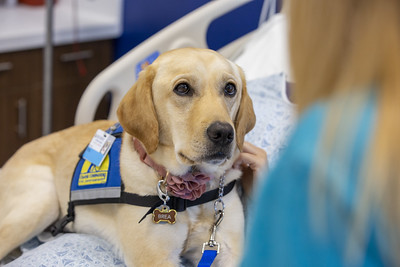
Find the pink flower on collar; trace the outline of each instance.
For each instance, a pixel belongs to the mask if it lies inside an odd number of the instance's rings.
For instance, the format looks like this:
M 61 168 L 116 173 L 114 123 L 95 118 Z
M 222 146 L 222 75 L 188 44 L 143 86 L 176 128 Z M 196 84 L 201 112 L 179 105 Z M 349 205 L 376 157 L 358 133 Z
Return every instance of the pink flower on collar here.
M 194 200 L 198 198 L 205 192 L 206 188 L 206 183 L 212 178 L 202 173 L 189 173 L 181 177 L 170 175 L 167 176 L 167 191 L 172 193 L 174 196 L 190 200 Z

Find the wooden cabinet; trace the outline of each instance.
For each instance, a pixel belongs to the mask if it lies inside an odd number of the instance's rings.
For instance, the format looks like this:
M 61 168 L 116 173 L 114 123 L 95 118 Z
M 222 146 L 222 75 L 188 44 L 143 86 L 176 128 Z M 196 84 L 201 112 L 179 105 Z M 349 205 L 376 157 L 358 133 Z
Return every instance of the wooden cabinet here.
M 112 57 L 112 50 L 111 41 L 102 41 L 104 42 L 84 43 L 79 44 L 79 47 L 65 46 L 56 48 L 54 52 L 54 72 L 53 95 L 53 105 L 52 130 L 57 131 L 73 125 L 76 109 L 83 91 L 94 77 L 107 66 L 111 63 Z M 97 119 L 102 119 L 106 117 L 97 117 Z
M 43 49 L 36 49 L 27 51 L 13 52 L 0 54 L 0 156 L 0 167 L 23 144 L 41 136 L 42 126 L 42 103 L 43 71 Z M 53 77 L 52 131 L 57 131 L 73 125 L 75 113 L 80 97 L 91 80 L 112 61 L 112 40 L 80 43 L 79 47 L 72 45 L 59 46 L 54 48 Z M 103 103 L 102 110 L 97 118 L 101 119 L 106 117 L 108 103 Z
M 0 124 L 0 166 L 22 145 L 30 140 L 40 137 L 41 133 L 41 109 L 42 97 L 41 92 L 42 76 L 42 60 L 40 50 L 31 51 L 13 52 L 12 53 L 0 54 L 0 103 L 1 107 Z

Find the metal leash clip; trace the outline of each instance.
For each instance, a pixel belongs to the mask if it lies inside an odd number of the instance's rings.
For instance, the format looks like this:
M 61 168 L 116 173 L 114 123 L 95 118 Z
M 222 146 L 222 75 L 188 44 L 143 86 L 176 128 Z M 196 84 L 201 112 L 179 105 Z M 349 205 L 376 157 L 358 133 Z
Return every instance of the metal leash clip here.
M 203 253 L 204 253 L 206 246 L 212 248 L 216 247 L 217 254 L 218 254 L 220 249 L 220 245 L 217 241 L 216 243 L 215 237 L 217 228 L 223 219 L 224 215 L 224 214 L 223 210 L 219 210 L 217 216 L 218 214 L 218 217 L 212 227 L 210 238 L 208 242 L 203 243 L 202 252 Z
M 216 247 L 217 253 L 218 254 L 220 249 L 220 245 L 215 239 L 216 232 L 217 228 L 220 224 L 222 221 L 224 217 L 224 213 L 225 205 L 222 199 L 223 195 L 224 182 L 225 178 L 225 174 L 223 174 L 220 178 L 218 197 L 218 198 L 214 203 L 214 207 L 215 215 L 214 213 L 215 221 L 212 227 L 211 232 L 210 238 L 208 242 L 203 243 L 202 253 L 204 254 L 205 248 L 207 246 L 211 248 L 212 248 Z

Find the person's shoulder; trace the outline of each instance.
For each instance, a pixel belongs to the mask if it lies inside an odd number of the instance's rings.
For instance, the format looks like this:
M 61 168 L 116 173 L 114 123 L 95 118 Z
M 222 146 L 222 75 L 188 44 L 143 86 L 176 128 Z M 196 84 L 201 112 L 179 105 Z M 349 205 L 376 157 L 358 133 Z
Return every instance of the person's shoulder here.
M 307 108 L 299 118 L 299 122 L 304 123 L 313 123 L 318 122 L 323 119 L 326 113 L 327 107 L 328 104 L 325 102 L 319 101 Z
M 293 138 L 311 138 L 312 140 L 319 135 L 321 129 L 326 118 L 327 108 L 327 103 L 323 102 L 317 102 L 308 108 L 299 116 L 296 128 L 293 134 Z

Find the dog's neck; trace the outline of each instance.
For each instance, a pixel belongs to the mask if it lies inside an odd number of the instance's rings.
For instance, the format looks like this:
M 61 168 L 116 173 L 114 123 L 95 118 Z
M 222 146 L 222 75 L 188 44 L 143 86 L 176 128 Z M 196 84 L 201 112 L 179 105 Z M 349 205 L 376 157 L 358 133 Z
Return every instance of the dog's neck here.
M 179 176 L 169 173 L 166 168 L 156 163 L 147 153 L 140 141 L 133 137 L 133 144 L 135 149 L 138 153 L 141 161 L 151 168 L 157 172 L 161 179 L 165 179 L 167 186 L 167 190 L 176 196 L 182 198 L 190 200 L 194 200 L 200 197 L 206 190 L 206 183 L 213 178 L 209 175 L 200 172 L 193 168 L 188 173 Z

